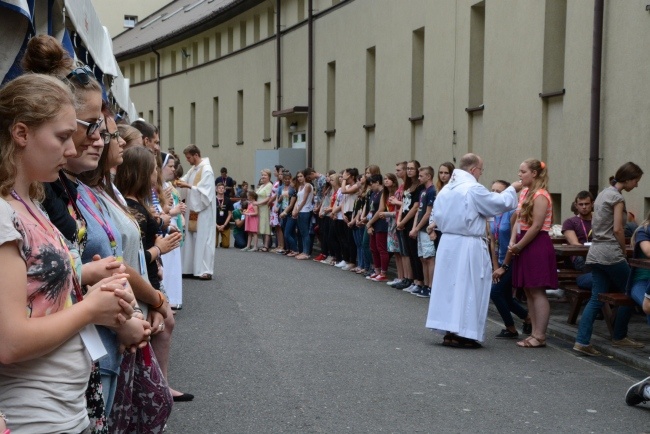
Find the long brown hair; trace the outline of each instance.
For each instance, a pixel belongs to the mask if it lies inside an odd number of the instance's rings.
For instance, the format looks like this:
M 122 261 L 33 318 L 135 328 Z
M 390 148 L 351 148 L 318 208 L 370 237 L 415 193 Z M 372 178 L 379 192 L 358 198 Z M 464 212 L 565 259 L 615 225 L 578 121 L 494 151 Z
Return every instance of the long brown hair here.
M 419 169 L 421 166 L 418 160 L 412 160 L 407 163 L 407 167 L 408 167 L 408 163 L 413 163 L 415 166 L 415 176 L 412 178 L 408 176 L 408 171 L 405 173 L 407 173 L 404 185 L 404 191 L 409 191 L 413 189 L 414 190 L 419 184 L 418 176 L 419 172 Z
M 154 157 L 150 150 L 144 147 L 133 147 L 124 152 L 123 157 L 123 163 L 117 169 L 115 180 L 116 187 L 126 196 L 133 196 L 142 205 L 146 208 L 151 205 L 151 175 L 156 166 Z
M 530 158 L 522 162 L 532 171 L 537 172 L 537 176 L 534 178 L 533 183 L 530 187 L 522 204 L 520 212 L 520 219 L 527 224 L 532 224 L 532 218 L 534 203 L 534 197 L 536 192 L 540 190 L 547 190 L 549 180 L 547 166 L 539 160 Z
M 69 106 L 74 107 L 74 97 L 71 92 L 61 81 L 49 76 L 40 74 L 29 74 L 18 77 L 0 89 L 0 194 L 7 196 L 13 188 L 17 174 L 16 155 L 21 152 L 14 142 L 11 134 L 11 130 L 15 124 L 21 122 L 31 128 L 36 128 L 57 118 L 61 112 L 62 107 Z M 43 189 L 41 183 L 33 183 L 28 190 L 31 198 L 43 199 Z
M 449 171 L 450 177 L 455 168 L 454 164 L 450 162 L 444 162 L 438 167 L 444 167 L 448 169 Z M 436 184 L 436 188 L 437 192 L 441 192 L 439 191 L 447 184 L 443 184 L 440 178 L 440 171 L 439 169 Z

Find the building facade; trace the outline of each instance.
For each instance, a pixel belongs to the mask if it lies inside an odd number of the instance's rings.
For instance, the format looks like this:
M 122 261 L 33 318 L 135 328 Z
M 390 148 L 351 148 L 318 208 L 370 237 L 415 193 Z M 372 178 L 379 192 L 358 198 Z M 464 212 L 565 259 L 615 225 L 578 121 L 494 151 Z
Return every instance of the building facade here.
M 256 179 L 254 160 L 256 150 L 308 146 L 308 159 L 318 171 L 378 164 L 383 171 L 392 171 L 396 162 L 414 158 L 437 169 L 441 162 L 456 161 L 469 150 L 485 157 L 484 183 L 497 179 L 516 180 L 519 164 L 529 156 L 547 161 L 557 223 L 570 215 L 570 205 L 577 191 L 589 188 L 594 14 L 596 0 L 402 0 L 313 0 L 312 15 L 313 90 L 309 121 L 310 0 L 253 1 L 222 0 L 218 16 L 208 22 L 172 24 L 178 17 L 188 20 L 188 7 L 207 8 L 211 2 L 198 0 L 188 6 L 175 1 L 114 40 L 114 49 L 124 76 L 130 79 L 132 97 L 142 118 L 160 126 L 162 146 L 180 152 L 188 143 L 196 143 L 216 166 L 226 166 L 237 181 Z M 650 15 L 643 0 L 605 1 L 602 34 L 602 66 L 597 188 L 602 189 L 619 166 L 630 159 L 649 172 L 650 110 L 650 51 L 643 48 L 650 44 Z M 645 178 L 628 197 L 628 208 L 641 217 L 650 212 L 650 192 Z M 278 10 L 280 37 L 276 39 Z

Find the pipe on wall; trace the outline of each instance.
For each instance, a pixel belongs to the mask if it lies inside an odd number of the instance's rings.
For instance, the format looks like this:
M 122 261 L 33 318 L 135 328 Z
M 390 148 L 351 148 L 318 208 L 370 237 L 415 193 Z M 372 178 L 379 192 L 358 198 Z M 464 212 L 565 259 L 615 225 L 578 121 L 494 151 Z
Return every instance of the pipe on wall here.
M 313 0 L 309 0 L 308 3 L 308 82 L 308 102 L 307 125 L 307 145 L 306 149 L 307 167 L 313 167 L 313 105 L 314 73 L 314 58 L 313 11 Z
M 161 123 L 160 125 L 161 119 L 161 88 L 160 69 L 161 57 L 159 52 L 151 45 L 151 50 L 156 56 L 156 100 L 157 120 L 156 125 L 160 135 Z
M 276 110 L 278 111 L 282 110 L 282 67 L 281 44 L 281 0 L 276 0 L 276 72 L 277 94 L 277 103 Z M 276 140 L 275 149 L 281 148 L 281 118 L 279 115 L 276 119 Z
M 599 145 L 600 141 L 601 94 L 602 46 L 603 32 L 604 0 L 594 0 L 594 17 L 593 36 L 592 59 L 591 98 L 590 133 L 589 160 L 589 190 L 595 197 L 598 193 L 599 187 L 599 171 L 600 149 Z

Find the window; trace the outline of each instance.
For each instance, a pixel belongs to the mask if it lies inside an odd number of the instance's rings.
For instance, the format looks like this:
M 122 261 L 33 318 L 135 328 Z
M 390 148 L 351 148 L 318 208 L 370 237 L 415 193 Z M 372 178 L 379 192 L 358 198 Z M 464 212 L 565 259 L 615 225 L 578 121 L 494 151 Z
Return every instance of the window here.
M 423 27 L 414 31 L 412 37 L 412 84 L 411 107 L 411 118 L 421 118 L 423 114 L 424 84 L 424 57 L 425 31 Z
M 213 101 L 213 147 L 219 147 L 219 98 L 214 96 Z
M 222 40 L 221 33 L 217 32 L 215 35 L 215 58 L 217 58 L 221 57 L 222 53 L 222 47 L 221 49 Z
M 470 45 L 469 68 L 469 95 L 468 108 L 477 107 L 483 104 L 484 64 L 485 23 L 485 0 L 471 7 L 470 22 Z
M 264 135 L 263 140 L 271 140 L 271 119 L 272 115 L 271 106 L 271 82 L 264 83 L 264 104 L 263 117 Z
M 234 31 L 232 27 L 228 28 L 228 53 L 232 53 L 233 52 L 234 44 Z
M 149 64 L 150 62 L 150 79 L 155 79 L 157 76 L 157 65 L 156 58 L 151 58 Z
M 208 37 L 204 37 L 206 38 L 203 38 L 203 61 L 207 63 L 210 59 L 210 40 Z
M 181 60 L 182 70 L 186 70 L 188 65 L 188 57 L 192 56 L 191 55 L 188 51 L 186 47 L 182 47 L 181 50 Z
M 198 52 L 199 54 L 198 42 L 193 42 L 192 47 L 192 66 L 197 66 L 199 63 L 199 59 Z
M 253 25 L 254 29 L 252 30 L 254 31 L 253 40 L 254 43 L 259 42 L 260 38 L 260 17 L 257 13 L 255 16 L 254 14 Z
M 171 53 L 171 73 L 175 73 L 177 70 L 177 52 L 174 50 L 172 50 Z
M 327 88 L 326 127 L 328 133 L 333 133 L 335 130 L 335 107 L 336 103 L 335 99 L 336 95 L 336 62 L 330 62 L 327 66 Z
M 192 101 L 190 108 L 190 143 L 192 144 L 196 144 L 196 103 Z
M 366 126 L 371 126 L 375 124 L 375 89 L 376 67 L 376 58 L 375 56 L 376 50 L 374 46 L 366 50 L 366 123 L 365 121 Z
M 148 122 L 153 125 L 154 123 L 154 112 L 153 110 L 149 110 L 148 115 Z
M 555 0 L 553 1 L 546 1 L 545 15 L 544 38 L 543 79 L 542 93 L 549 93 L 561 91 L 564 87 L 564 68 L 566 29 L 567 0 Z
M 124 23 L 123 21 L 124 28 L 133 28 L 138 22 L 138 17 L 133 15 L 124 15 Z
M 237 140 L 236 145 L 243 145 L 244 143 L 243 132 L 244 134 L 244 93 L 242 89 L 237 92 Z
M 139 63 L 140 75 L 139 73 L 140 79 L 139 81 L 141 82 L 145 81 L 145 61 L 140 61 Z
M 173 149 L 174 147 L 174 107 L 169 107 L 169 112 L 168 131 L 169 139 L 168 137 L 169 145 L 169 149 Z
M 297 3 L 297 19 L 299 23 L 305 20 L 305 1 L 303 0 L 298 0 Z
M 275 33 L 274 30 L 274 8 L 270 6 L 267 10 L 267 36 L 271 36 Z
M 247 43 L 247 22 L 245 21 L 241 21 L 240 24 L 240 49 L 242 49 L 246 47 Z

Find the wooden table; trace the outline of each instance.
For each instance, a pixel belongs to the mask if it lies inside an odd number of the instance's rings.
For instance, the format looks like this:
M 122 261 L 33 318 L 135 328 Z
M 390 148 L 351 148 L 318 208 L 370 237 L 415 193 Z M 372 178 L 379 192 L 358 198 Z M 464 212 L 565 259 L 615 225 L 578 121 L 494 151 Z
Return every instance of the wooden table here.
M 589 250 L 589 246 L 581 245 L 575 245 L 557 244 L 553 246 L 555 251 L 555 255 L 562 257 L 581 256 L 586 257 Z M 628 246 L 626 250 L 627 256 L 629 258 L 633 257 L 634 250 L 632 247 Z
M 650 269 L 650 259 L 644 259 L 632 258 L 628 260 L 630 266 L 639 268 Z

